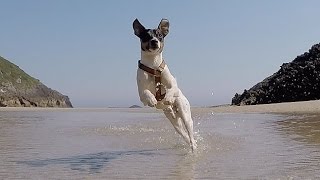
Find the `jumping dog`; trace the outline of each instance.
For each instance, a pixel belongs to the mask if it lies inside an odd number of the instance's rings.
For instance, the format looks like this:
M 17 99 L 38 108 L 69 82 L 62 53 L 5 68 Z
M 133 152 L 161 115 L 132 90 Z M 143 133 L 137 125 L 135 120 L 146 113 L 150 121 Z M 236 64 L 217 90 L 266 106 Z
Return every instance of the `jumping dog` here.
M 135 18 L 133 25 L 134 34 L 140 38 L 141 46 L 141 59 L 138 63 L 137 76 L 137 80 L 138 90 L 141 102 L 146 106 L 154 107 L 158 109 L 162 109 L 165 115 L 170 121 L 175 129 L 191 147 L 192 151 L 197 147 L 193 136 L 193 121 L 191 115 L 190 106 L 189 102 L 178 87 L 177 82 L 170 72 L 162 56 L 162 52 L 164 47 L 164 38 L 169 32 L 169 21 L 166 19 L 162 19 L 157 29 L 147 29 Z

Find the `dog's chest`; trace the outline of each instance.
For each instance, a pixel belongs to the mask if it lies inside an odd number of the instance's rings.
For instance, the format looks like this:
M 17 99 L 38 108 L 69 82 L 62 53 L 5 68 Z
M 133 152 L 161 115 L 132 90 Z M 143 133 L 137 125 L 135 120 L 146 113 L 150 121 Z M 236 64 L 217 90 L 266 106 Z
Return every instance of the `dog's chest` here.
M 144 86 L 144 89 L 148 89 L 153 95 L 156 95 L 156 88 L 158 85 L 155 81 L 155 76 L 151 75 L 148 73 L 140 69 L 138 69 L 138 76 L 137 76 L 139 83 L 137 83 Z M 162 83 L 160 87 L 161 88 L 161 92 L 165 93 L 166 92 L 166 88 L 164 84 Z

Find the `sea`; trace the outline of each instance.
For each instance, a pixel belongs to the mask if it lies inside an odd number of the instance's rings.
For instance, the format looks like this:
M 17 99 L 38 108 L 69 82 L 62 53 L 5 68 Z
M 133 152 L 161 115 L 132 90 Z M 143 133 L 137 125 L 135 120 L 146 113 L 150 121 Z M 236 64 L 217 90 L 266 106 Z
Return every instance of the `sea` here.
M 243 113 L 215 113 L 209 108 L 193 108 L 192 113 L 195 137 L 198 147 L 193 153 L 190 148 L 176 132 L 170 123 L 160 111 L 147 108 L 130 109 L 124 108 L 84 109 L 74 108 L 76 109 L 50 109 L 6 111 L 0 111 L 0 179 L 107 179 L 176 179 L 181 180 L 206 179 L 320 179 L 320 116 L 313 114 L 295 114 Z

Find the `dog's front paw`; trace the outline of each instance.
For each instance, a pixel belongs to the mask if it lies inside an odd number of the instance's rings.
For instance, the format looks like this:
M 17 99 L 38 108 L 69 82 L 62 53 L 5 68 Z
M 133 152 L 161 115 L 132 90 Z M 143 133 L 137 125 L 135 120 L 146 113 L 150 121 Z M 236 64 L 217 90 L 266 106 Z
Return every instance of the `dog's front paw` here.
M 153 107 L 155 107 L 156 106 L 158 102 L 154 96 L 149 97 L 147 98 L 147 102 L 148 106 Z
M 175 99 L 173 96 L 166 96 L 168 95 L 165 96 L 163 101 L 165 105 L 172 105 L 174 103 Z

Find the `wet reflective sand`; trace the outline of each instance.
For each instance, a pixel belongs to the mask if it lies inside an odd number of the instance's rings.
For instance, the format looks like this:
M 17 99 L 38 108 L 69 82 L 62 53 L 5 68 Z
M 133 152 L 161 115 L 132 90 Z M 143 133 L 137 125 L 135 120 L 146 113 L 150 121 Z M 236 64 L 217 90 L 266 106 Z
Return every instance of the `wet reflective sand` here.
M 134 179 L 293 179 L 320 179 L 320 116 L 311 114 L 295 115 L 212 113 L 209 109 L 193 110 L 194 127 L 198 148 L 195 153 L 191 153 L 188 147 L 184 142 L 175 132 L 168 120 L 159 112 L 147 109 L 116 109 L 58 110 L 20 111 L 0 112 L 0 179 Z

